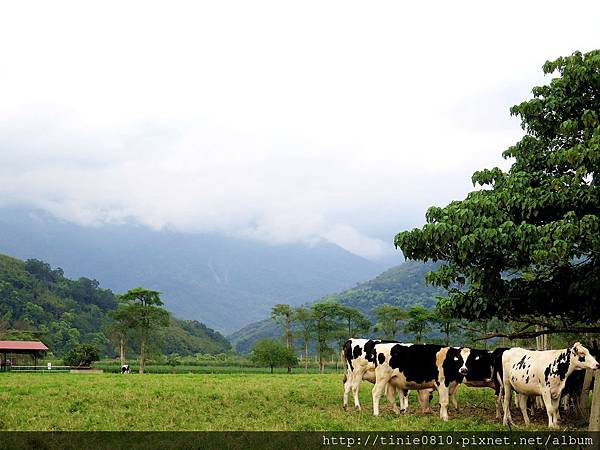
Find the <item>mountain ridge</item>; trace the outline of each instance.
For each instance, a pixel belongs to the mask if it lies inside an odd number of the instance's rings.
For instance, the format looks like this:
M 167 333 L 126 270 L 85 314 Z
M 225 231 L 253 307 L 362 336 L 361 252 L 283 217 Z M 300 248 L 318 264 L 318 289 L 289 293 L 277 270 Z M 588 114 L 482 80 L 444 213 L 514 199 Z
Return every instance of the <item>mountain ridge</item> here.
M 272 245 L 250 240 L 203 234 L 187 234 L 166 230 L 156 231 L 134 224 L 86 227 L 59 220 L 48 213 L 23 207 L 0 207 L 0 251 L 23 259 L 38 258 L 60 267 L 71 277 L 89 276 L 99 280 L 103 285 L 118 293 L 139 285 L 162 292 L 166 306 L 177 316 L 197 320 L 213 328 L 229 333 L 268 315 L 272 306 L 278 303 L 303 304 L 370 278 L 382 270 L 384 266 L 352 254 L 331 243 L 322 243 L 312 246 L 300 244 Z
M 336 301 L 343 305 L 358 309 L 375 323 L 373 308 L 385 303 L 407 309 L 419 305 L 429 308 L 435 307 L 436 301 L 436 296 L 445 293 L 442 289 L 427 285 L 424 279 L 427 272 L 435 269 L 439 263 L 423 263 L 411 261 L 407 261 L 399 265 L 386 270 L 375 277 L 346 290 L 324 297 L 318 300 L 328 299 Z M 281 336 L 281 327 L 277 325 L 270 319 L 264 319 L 248 325 L 227 336 L 235 349 L 240 352 L 245 353 L 249 351 L 257 340 Z M 402 339 L 404 335 L 400 334 L 398 339 Z

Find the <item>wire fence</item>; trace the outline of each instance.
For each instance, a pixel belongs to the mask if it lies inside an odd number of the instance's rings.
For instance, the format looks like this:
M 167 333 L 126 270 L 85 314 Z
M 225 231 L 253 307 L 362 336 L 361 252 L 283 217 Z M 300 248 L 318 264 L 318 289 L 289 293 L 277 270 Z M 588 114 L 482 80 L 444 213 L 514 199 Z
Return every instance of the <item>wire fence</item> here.
M 29 372 L 52 373 L 69 372 L 72 368 L 69 366 L 59 366 L 51 365 L 41 366 L 14 365 L 10 366 L 6 366 L 7 371 L 14 372 Z

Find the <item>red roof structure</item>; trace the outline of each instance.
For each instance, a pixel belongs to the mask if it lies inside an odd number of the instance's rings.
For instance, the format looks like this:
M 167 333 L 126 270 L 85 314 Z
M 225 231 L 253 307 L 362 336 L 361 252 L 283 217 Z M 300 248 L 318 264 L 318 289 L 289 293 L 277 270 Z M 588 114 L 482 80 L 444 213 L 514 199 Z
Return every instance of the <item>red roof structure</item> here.
M 0 352 L 8 352 L 13 351 L 17 352 L 22 351 L 43 351 L 48 350 L 48 347 L 40 341 L 0 341 Z

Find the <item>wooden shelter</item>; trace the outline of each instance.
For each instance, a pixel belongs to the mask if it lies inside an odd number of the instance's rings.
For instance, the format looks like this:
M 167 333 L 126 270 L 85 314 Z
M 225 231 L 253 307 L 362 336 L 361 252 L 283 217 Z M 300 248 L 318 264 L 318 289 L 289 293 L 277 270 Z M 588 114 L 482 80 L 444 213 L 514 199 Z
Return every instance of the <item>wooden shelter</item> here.
M 2 356 L 0 360 L 0 370 L 5 371 L 10 370 L 10 367 L 13 363 L 13 355 L 31 355 L 34 361 L 34 366 L 37 366 L 37 359 L 42 356 L 49 349 L 46 345 L 39 341 L 0 341 L 0 355 Z

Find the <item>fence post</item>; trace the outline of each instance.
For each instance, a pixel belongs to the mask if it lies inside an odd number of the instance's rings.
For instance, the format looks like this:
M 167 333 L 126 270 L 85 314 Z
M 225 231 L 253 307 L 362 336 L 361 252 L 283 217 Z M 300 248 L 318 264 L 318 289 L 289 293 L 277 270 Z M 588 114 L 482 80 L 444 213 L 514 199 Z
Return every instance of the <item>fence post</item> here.
M 590 415 L 589 427 L 589 431 L 600 431 L 600 374 L 597 369 L 595 372 L 595 377 Z
M 589 394 L 591 386 L 594 371 L 589 369 L 585 371 L 584 381 L 583 382 L 579 405 L 576 405 L 583 418 L 586 419 L 589 417 L 590 411 Z

